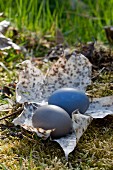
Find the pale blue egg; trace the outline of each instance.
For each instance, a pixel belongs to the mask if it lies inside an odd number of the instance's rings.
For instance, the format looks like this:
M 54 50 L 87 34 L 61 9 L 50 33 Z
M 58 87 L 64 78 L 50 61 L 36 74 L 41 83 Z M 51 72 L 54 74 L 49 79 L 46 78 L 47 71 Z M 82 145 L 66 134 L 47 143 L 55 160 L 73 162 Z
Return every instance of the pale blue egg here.
M 58 106 L 62 108 L 71 116 L 73 111 L 77 109 L 78 109 L 80 113 L 84 114 L 88 108 L 89 106 L 89 99 L 86 94 L 76 89 L 72 88 L 62 88 L 58 90 L 57 90 L 50 96 L 48 100 L 48 104 L 54 105 Z

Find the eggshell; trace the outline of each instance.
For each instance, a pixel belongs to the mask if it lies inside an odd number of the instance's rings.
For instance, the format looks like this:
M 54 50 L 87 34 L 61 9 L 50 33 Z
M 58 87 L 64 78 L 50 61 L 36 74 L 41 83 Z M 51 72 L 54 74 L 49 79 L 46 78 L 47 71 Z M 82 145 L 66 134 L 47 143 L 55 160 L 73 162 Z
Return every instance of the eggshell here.
M 70 88 L 62 88 L 58 90 L 57 90 L 54 92 L 53 93 L 49 98 L 48 100 L 48 104 L 56 105 L 62 108 L 71 116 L 72 116 L 72 112 L 77 109 L 78 109 L 80 113 L 84 114 L 88 108 L 89 106 L 89 100 L 86 94 L 82 92 L 77 90 L 78 89 Z
M 47 106 L 42 106 L 37 109 L 34 114 L 32 118 L 32 122 L 34 127 L 37 128 L 41 128 L 45 130 L 54 129 L 56 129 L 51 133 L 51 137 L 56 138 L 62 137 L 71 132 L 72 128 L 72 121 L 70 117 L 67 112 L 63 109 L 57 106 L 51 105 L 45 105 Z

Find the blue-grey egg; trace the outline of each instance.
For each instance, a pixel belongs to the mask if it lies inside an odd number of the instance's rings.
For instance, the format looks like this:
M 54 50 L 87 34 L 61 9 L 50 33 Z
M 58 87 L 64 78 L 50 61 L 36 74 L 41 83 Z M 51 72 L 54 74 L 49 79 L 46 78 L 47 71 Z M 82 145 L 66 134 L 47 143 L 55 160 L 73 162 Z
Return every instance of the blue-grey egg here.
M 56 129 L 51 133 L 51 137 L 55 138 L 59 138 L 64 136 L 72 131 L 72 121 L 68 113 L 63 109 L 57 106 L 53 105 L 44 105 L 46 106 L 42 106 L 37 109 L 34 114 L 32 118 L 32 122 L 34 127 L 37 128 L 41 128 L 45 130 Z
M 88 108 L 89 106 L 89 100 L 86 94 L 73 88 L 62 88 L 60 89 L 59 89 L 54 92 L 53 93 L 49 98 L 48 100 L 48 104 L 53 105 L 54 105 L 58 106 L 62 108 L 71 116 L 72 116 L 72 112 L 77 109 L 78 109 L 80 113 L 84 114 Z

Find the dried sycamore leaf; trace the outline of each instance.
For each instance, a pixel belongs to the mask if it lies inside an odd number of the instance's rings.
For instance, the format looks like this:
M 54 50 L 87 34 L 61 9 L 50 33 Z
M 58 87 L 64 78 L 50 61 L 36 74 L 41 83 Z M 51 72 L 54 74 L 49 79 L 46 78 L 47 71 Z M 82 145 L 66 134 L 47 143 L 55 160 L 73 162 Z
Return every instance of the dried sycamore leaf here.
M 70 152 L 71 153 L 74 149 L 76 145 L 76 135 L 74 131 L 72 134 L 69 134 L 65 137 L 63 137 L 59 139 L 54 139 L 54 142 L 55 140 L 58 144 L 59 142 L 59 144 L 62 148 L 65 154 L 66 159 L 68 160 L 68 156 Z
M 12 42 L 12 40 L 6 37 L 1 33 L 0 34 L 0 50 L 4 50 L 12 48 L 16 50 L 21 50 L 21 48 L 19 46 Z
M 87 85 L 91 83 L 91 65 L 87 58 L 80 54 L 79 55 L 73 54 L 72 54 L 68 60 L 64 57 L 60 57 L 56 63 L 50 68 L 46 75 L 43 74 L 40 69 L 35 68 L 31 62 L 32 61 L 27 60 L 22 63 L 22 67 L 20 72 L 19 81 L 17 85 L 16 92 L 16 97 L 17 101 L 21 103 L 28 102 L 42 102 L 43 100 L 47 101 L 48 97 L 56 90 L 63 87 L 70 87 L 77 88 L 81 90 L 85 91 Z
M 92 102 L 90 104 L 89 108 L 86 113 L 88 115 L 89 115 L 94 118 L 103 118 L 107 116 L 108 115 L 113 115 L 113 96 L 108 96 L 106 97 L 98 98 L 94 98 Z
M 21 103 L 28 102 L 41 102 L 43 100 L 42 96 L 43 90 L 43 86 L 45 77 L 41 71 L 42 70 L 38 69 L 34 66 L 33 65 L 30 60 L 27 60 L 21 63 L 21 70 L 19 74 L 19 81 L 16 87 L 16 98 L 17 102 Z
M 11 22 L 4 20 L 0 22 L 0 31 L 3 35 L 5 33 L 10 25 L 10 23 Z M 0 12 L 0 14 L 1 14 L 1 13 Z
M 80 114 L 79 111 L 75 111 L 72 113 L 73 127 L 73 128 L 76 134 L 76 138 L 77 142 L 78 142 L 80 138 L 86 130 L 89 125 L 93 119 L 91 116 Z
M 73 53 L 68 60 L 64 57 L 59 58 L 59 59 L 53 66 L 48 73 L 45 80 L 45 85 L 44 94 L 46 94 L 45 97 L 50 95 L 51 93 L 60 88 L 64 87 L 77 88 L 82 91 L 85 91 L 88 84 L 89 85 L 91 82 L 91 64 L 87 58 L 81 54 L 77 55 L 76 53 Z

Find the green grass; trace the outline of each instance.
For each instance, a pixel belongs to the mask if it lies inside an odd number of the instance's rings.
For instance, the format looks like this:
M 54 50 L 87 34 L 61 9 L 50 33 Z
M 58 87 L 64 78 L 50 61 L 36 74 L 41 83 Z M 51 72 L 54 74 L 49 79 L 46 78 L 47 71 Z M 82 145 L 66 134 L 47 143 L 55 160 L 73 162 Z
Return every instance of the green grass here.
M 104 26 L 113 24 L 113 0 L 105 1 L 107 0 L 86 0 L 82 1 L 78 0 L 74 1 L 74 0 L 69 1 L 69 0 L 65 1 L 61 0 L 52 1 L 52 0 L 18 0 L 10 0 L 8 1 L 4 0 L 0 0 L 0 11 L 3 11 L 9 20 L 13 22 L 15 26 L 16 26 L 21 30 L 30 30 L 42 33 L 48 32 L 53 35 L 55 34 L 55 31 L 58 26 L 62 31 L 65 37 L 68 41 L 70 43 L 75 43 L 75 41 L 92 41 L 92 39 L 104 40 L 105 41 L 106 39 L 103 27 Z M 72 7 L 71 2 L 75 2 L 73 6 Z

